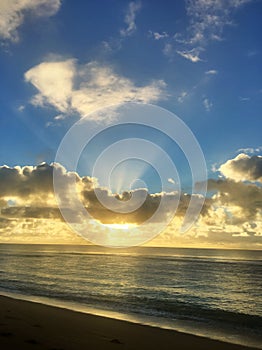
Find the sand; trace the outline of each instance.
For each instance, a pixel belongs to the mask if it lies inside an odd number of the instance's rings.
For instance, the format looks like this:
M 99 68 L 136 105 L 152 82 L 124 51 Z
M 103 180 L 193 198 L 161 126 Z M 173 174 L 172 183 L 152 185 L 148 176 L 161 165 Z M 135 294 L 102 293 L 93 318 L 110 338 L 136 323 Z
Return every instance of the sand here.
M 2 296 L 0 296 L 0 348 L 5 350 L 8 349 L 14 349 L 18 350 L 25 349 L 74 350 L 89 349 L 93 350 L 108 349 L 120 350 L 123 349 L 130 349 L 134 350 L 147 349 L 157 350 L 174 349 L 214 350 L 218 349 L 231 350 L 252 349 L 247 347 L 235 345 L 179 332 L 141 325 L 135 324 L 125 321 L 118 320 L 87 314 L 31 302 L 18 300 Z

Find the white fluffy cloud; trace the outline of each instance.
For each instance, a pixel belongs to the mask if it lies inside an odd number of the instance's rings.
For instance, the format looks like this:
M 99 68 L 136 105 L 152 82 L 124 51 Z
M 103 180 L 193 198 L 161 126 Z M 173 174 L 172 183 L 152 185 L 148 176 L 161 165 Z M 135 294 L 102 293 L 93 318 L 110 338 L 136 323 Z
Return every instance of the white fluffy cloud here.
M 35 17 L 48 17 L 54 15 L 59 9 L 61 4 L 61 0 L 0 0 L 0 38 L 6 40 L 10 40 L 14 42 L 18 41 L 19 38 L 18 31 L 17 31 L 24 21 L 26 15 L 30 14 Z
M 57 109 L 62 112 L 66 112 L 70 107 L 70 100 L 73 90 L 73 79 L 75 75 L 75 64 L 74 60 L 65 60 L 67 61 L 53 62 L 44 62 L 34 67 L 25 73 L 25 80 L 30 83 L 34 85 L 39 92 L 33 97 L 32 102 L 34 105 L 43 106 L 48 103 L 52 105 Z
M 118 74 L 110 67 L 104 65 L 100 65 L 96 62 L 90 62 L 84 65 L 78 65 L 75 59 L 68 59 L 70 60 L 58 61 L 44 62 L 32 68 L 25 73 L 25 80 L 33 85 L 39 92 L 30 100 L 34 105 L 43 107 L 47 105 L 52 106 L 60 112 L 66 114 L 77 112 L 82 118 L 90 113 L 102 107 L 132 101 L 149 103 L 150 102 L 155 102 L 164 97 L 165 84 L 163 80 L 151 81 L 148 85 L 142 86 L 137 86 L 133 81 Z
M 262 182 L 262 156 L 255 156 L 257 155 L 252 156 L 246 155 L 248 154 L 241 153 L 233 159 L 228 160 L 228 161 L 220 166 L 219 171 L 227 178 L 232 179 L 236 181 L 258 181 Z

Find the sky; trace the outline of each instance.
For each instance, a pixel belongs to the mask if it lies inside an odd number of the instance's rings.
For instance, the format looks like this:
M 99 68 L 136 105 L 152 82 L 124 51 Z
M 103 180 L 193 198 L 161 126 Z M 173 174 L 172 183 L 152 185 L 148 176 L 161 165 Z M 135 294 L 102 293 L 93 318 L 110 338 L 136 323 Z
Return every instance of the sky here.
M 101 180 L 92 176 L 91 170 L 100 152 L 111 143 L 133 137 L 146 139 L 162 148 L 176 165 L 181 185 L 181 193 L 176 214 L 159 236 L 146 244 L 161 246 L 203 247 L 261 249 L 262 239 L 262 142 L 261 138 L 262 80 L 262 45 L 261 41 L 262 23 L 262 2 L 258 0 L 121 1 L 117 0 L 86 1 L 78 0 L 0 0 L 0 199 L 0 243 L 87 243 L 82 232 L 80 236 L 62 218 L 54 197 L 53 174 L 58 173 L 68 206 L 74 206 L 72 199 L 71 178 L 75 179 L 81 201 L 98 222 L 108 225 L 123 224 L 139 225 L 153 214 L 161 201 L 165 203 L 164 210 L 151 226 L 168 219 L 171 214 L 173 201 L 177 202 L 176 175 L 160 164 L 162 170 L 166 170 L 163 191 L 156 171 L 150 166 L 145 167 L 139 160 L 121 164 L 116 171 L 111 190 Z M 98 113 L 103 107 L 129 102 L 156 105 L 178 116 L 194 134 L 204 154 L 207 171 L 207 193 L 199 217 L 190 230 L 182 234 L 179 230 L 191 198 L 193 182 L 188 162 L 181 149 L 170 138 L 166 138 L 158 131 L 148 127 L 120 126 L 104 132 L 82 152 L 77 169 L 63 162 L 54 163 L 59 145 L 68 131 L 77 123 L 85 123 L 88 128 L 105 127 L 119 118 L 113 109 Z M 146 199 L 141 209 L 127 214 L 111 212 L 100 203 L 94 194 L 99 192 L 110 203 L 117 199 L 127 203 L 131 195 Z M 99 243 L 94 236 L 99 235 L 99 226 L 91 229 L 94 243 Z M 140 182 L 130 187 L 131 177 L 139 174 Z M 113 228 L 108 226 L 105 235 Z

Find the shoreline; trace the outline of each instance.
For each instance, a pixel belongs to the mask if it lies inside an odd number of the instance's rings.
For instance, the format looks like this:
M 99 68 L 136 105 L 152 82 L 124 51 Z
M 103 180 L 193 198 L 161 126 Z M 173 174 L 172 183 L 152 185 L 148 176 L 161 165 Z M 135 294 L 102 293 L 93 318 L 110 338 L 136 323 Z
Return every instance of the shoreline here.
M 0 343 L 2 348 L 7 349 L 27 349 L 33 345 L 35 349 L 58 349 L 62 350 L 71 349 L 113 349 L 117 348 L 122 349 L 170 349 L 174 348 L 181 349 L 188 349 L 192 348 L 202 350 L 217 349 L 234 350 L 257 349 L 257 348 L 225 342 L 201 336 L 185 333 L 178 331 L 140 324 L 125 320 L 121 320 L 103 316 L 90 314 L 64 308 L 57 306 L 46 305 L 36 301 L 31 301 L 13 298 L 9 296 L 0 295 L 0 308 L 1 312 L 0 327 Z
M 44 296 L 36 296 L 4 291 L 0 291 L 0 296 L 2 296 L 17 300 L 26 301 L 39 304 L 44 305 L 95 316 L 99 316 L 115 320 L 124 321 L 135 324 L 174 331 L 180 333 L 197 336 L 232 344 L 250 347 L 253 348 L 260 349 L 261 342 L 255 337 L 255 338 L 249 334 L 249 336 L 245 335 L 245 331 L 241 333 L 233 331 L 233 329 L 229 330 L 227 327 L 222 329 L 220 328 L 214 328 L 214 324 L 210 325 L 204 324 L 200 321 L 193 320 L 171 320 L 162 316 L 144 315 L 130 312 L 128 313 L 124 313 L 120 311 L 115 311 L 103 309 L 86 305 L 76 301 L 63 300 Z

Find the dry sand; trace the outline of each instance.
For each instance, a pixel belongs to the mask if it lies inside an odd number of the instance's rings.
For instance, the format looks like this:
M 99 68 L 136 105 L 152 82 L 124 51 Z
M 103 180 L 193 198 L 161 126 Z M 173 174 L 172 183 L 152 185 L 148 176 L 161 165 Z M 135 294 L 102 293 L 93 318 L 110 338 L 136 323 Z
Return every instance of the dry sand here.
M 129 322 L 91 315 L 46 305 L 25 301 L 0 296 L 0 348 L 4 350 L 9 349 L 21 350 L 22 349 L 31 349 L 66 350 L 74 349 L 78 350 L 87 349 L 93 350 L 108 349 L 130 349 L 135 350 L 146 349 L 159 350 L 172 349 L 214 350 L 218 349 L 231 350 L 252 349 L 249 348 L 178 332 L 159 328 L 135 324 Z

